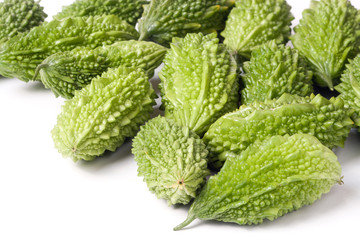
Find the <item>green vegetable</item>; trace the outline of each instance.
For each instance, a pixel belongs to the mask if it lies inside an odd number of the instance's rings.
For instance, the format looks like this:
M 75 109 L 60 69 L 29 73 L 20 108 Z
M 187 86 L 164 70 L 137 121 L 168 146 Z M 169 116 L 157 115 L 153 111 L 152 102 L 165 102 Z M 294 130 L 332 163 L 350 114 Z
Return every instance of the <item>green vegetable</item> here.
M 158 198 L 162 198 L 167 200 L 169 205 L 181 203 L 186 204 L 197 195 L 201 187 L 205 182 L 205 177 L 210 175 L 207 165 L 206 157 L 208 153 L 205 145 L 197 135 L 186 127 L 182 127 L 178 125 L 173 121 L 159 116 L 148 121 L 141 129 L 133 141 L 133 146 L 132 150 L 138 165 L 138 172 L 139 176 L 143 176 L 146 183 L 151 192 L 155 193 Z
M 54 16 L 54 18 L 59 19 L 70 17 L 97 16 L 95 15 L 114 15 L 118 16 L 121 20 L 125 20 L 130 24 L 135 26 L 137 22 L 138 18 L 140 18 L 143 12 L 143 5 L 149 3 L 145 0 L 76 0 L 70 5 L 63 7 L 61 12 Z
M 32 29 L 28 33 L 19 35 L 14 37 L 0 46 L 0 75 L 11 78 L 15 77 L 25 81 L 32 80 L 34 76 L 36 67 L 47 57 L 55 53 L 70 50 L 80 46 L 86 46 L 90 48 L 94 48 L 106 44 L 110 44 L 122 40 L 135 39 L 139 36 L 134 27 L 119 19 L 118 17 L 110 15 L 110 16 L 81 17 L 67 18 L 63 20 L 54 20 Z
M 33 27 L 41 25 L 44 21 L 47 15 L 43 10 L 43 6 L 40 6 L 39 1 L 29 0 L 4 0 L 0 5 L 0 42 L 4 42 L 21 32 L 25 32 L 29 31 Z
M 132 40 L 117 42 L 111 45 L 102 46 L 95 49 L 87 47 L 76 48 L 72 50 L 64 52 L 60 52 L 50 56 L 41 63 L 37 68 L 35 78 L 40 73 L 42 83 L 53 91 L 56 96 L 61 96 L 68 99 L 73 98 L 75 90 L 79 90 L 89 84 L 93 78 L 110 68 L 117 67 L 121 65 L 128 67 L 141 67 L 147 72 L 149 77 L 152 77 L 155 69 L 161 64 L 167 50 L 166 48 L 151 42 L 146 42 Z
M 277 46 L 274 40 L 266 44 L 265 44 L 252 52 L 251 58 L 249 62 L 245 62 L 243 67 L 245 74 L 243 77 L 243 82 L 245 86 L 241 93 L 242 100 L 241 104 L 249 104 L 256 100 L 259 101 L 263 101 L 269 99 L 279 98 L 284 93 L 295 94 L 301 96 L 308 96 L 313 92 L 312 83 L 312 72 L 307 69 L 305 59 L 298 55 L 298 51 L 286 46 L 282 45 Z
M 185 0 L 151 0 L 150 4 L 145 6 L 143 15 L 139 22 L 140 41 L 148 39 L 167 46 L 171 41 L 173 37 L 185 37 L 187 33 L 194 33 L 201 32 L 206 34 L 224 29 L 226 17 L 229 13 L 231 8 L 234 4 L 234 0 L 195 0 L 191 1 Z
M 299 25 L 294 28 L 295 32 L 291 39 L 294 46 L 309 62 L 313 70 L 316 77 L 315 81 L 319 86 L 333 88 L 341 74 L 347 61 L 350 53 L 355 50 L 357 38 L 360 36 L 359 25 L 356 20 L 359 16 L 358 11 L 351 4 L 349 0 L 326 0 L 316 1 L 312 0 L 310 8 L 303 11 L 303 17 L 300 21 Z
M 252 143 L 258 139 L 262 140 L 269 136 L 278 135 L 304 133 L 313 135 L 319 139 L 324 145 L 330 148 L 338 146 L 343 146 L 353 124 L 350 118 L 353 111 L 345 109 L 343 101 L 338 98 L 332 98 L 329 100 L 319 95 L 312 95 L 309 97 L 301 97 L 285 94 L 277 100 L 266 100 L 265 103 L 259 102 L 254 102 L 253 104 L 241 106 L 239 110 L 227 114 L 218 119 L 209 129 L 203 139 L 207 145 L 211 153 L 211 160 L 209 164 L 216 169 L 221 168 L 228 155 L 233 152 L 238 153 L 242 152 Z
M 329 192 L 332 186 L 341 182 L 341 167 L 335 154 L 329 149 L 324 146 L 313 136 L 304 134 L 299 134 L 291 136 L 274 136 L 261 142 L 256 142 L 239 155 L 230 156 L 221 171 L 216 175 L 211 177 L 191 206 L 186 220 L 173 230 L 179 230 L 191 223 L 194 219 L 213 220 L 236 223 L 242 225 L 260 224 L 266 219 L 271 221 L 287 213 L 291 212 L 320 199 L 322 194 Z
M 62 111 L 57 120 L 57 124 L 52 131 L 53 139 L 56 147 L 64 157 L 71 157 L 74 161 L 81 160 L 92 160 L 96 157 L 102 155 L 106 150 L 115 151 L 115 149 L 123 144 L 125 138 L 135 136 L 141 125 L 149 119 L 153 109 L 155 94 L 144 71 L 140 69 L 120 67 L 118 68 L 109 70 L 93 80 L 90 84 L 81 90 L 76 92 L 74 98 L 66 101 L 62 108 Z
M 214 33 L 205 36 L 201 33 L 187 35 L 184 39 L 174 38 L 171 48 L 165 56 L 164 65 L 159 74 L 161 80 L 160 87 L 162 94 L 162 101 L 165 108 L 165 116 L 174 119 L 179 125 L 186 126 L 201 136 L 217 118 L 228 112 L 235 110 L 238 106 L 238 100 L 239 96 L 238 92 L 239 86 L 236 71 L 237 66 L 234 57 L 232 57 L 224 45 L 218 44 L 219 40 Z
M 221 34 L 225 39 L 223 43 L 246 58 L 250 58 L 252 51 L 259 46 L 271 40 L 275 40 L 277 44 L 285 43 L 287 42 L 291 32 L 291 22 L 294 18 L 290 11 L 292 9 L 285 0 L 237 0 L 235 8 L 232 9 L 227 21 L 225 29 Z

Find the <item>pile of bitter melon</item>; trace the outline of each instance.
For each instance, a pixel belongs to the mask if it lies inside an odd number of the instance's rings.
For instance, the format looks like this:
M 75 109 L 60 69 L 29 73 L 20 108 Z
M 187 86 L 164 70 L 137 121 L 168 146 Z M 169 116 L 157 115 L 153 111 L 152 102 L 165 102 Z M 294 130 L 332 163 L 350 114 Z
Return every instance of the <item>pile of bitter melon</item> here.
M 285 0 L 105 0 L 76 0 L 47 22 L 43 8 L 35 0 L 6 0 L 0 4 L 0 72 L 2 76 L 27 81 L 40 81 L 56 95 L 67 99 L 52 131 L 55 146 L 63 156 L 78 160 L 92 160 L 108 151 L 114 151 L 128 139 L 134 137 L 132 152 L 137 163 L 139 176 L 143 177 L 149 189 L 159 198 L 167 200 L 169 205 L 192 203 L 187 219 L 174 229 L 181 229 L 196 219 L 210 219 L 241 224 L 259 224 L 265 219 L 272 220 L 316 201 L 335 184 L 342 182 L 341 167 L 332 149 L 343 146 L 351 128 L 360 126 L 360 12 L 347 0 L 313 0 L 291 36 L 292 9 Z M 159 73 L 163 115 L 151 118 L 157 96 L 149 79 L 163 62 Z M 314 86 L 326 87 L 339 92 L 339 96 L 328 99 L 314 92 Z

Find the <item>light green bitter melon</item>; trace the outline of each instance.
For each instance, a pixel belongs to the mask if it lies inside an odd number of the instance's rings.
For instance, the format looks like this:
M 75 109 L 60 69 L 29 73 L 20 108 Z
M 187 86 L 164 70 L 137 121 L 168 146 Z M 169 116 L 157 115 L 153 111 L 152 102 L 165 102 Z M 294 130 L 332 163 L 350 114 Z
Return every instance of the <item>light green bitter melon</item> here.
M 121 146 L 126 138 L 134 137 L 142 124 L 149 120 L 155 104 L 155 94 L 146 74 L 142 69 L 128 68 L 122 66 L 118 68 L 110 69 L 95 79 L 86 87 L 76 92 L 74 98 L 66 101 L 62 107 L 62 111 L 58 116 L 56 124 L 52 131 L 52 136 L 56 147 L 63 157 L 71 157 L 74 161 L 83 160 L 92 160 L 98 156 L 100 156 L 107 150 L 112 151 Z
M 205 177 L 211 174 L 207 167 L 207 156 L 208 152 L 205 145 L 198 135 L 197 135 L 188 128 L 177 125 L 173 120 L 159 116 L 147 122 L 141 129 L 133 140 L 133 145 L 132 152 L 138 165 L 138 175 L 143 177 L 150 191 L 154 193 L 159 198 L 167 200 L 169 205 L 176 204 L 187 204 L 192 198 L 196 197 L 200 189 L 205 182 Z
M 239 153 L 243 151 L 252 143 L 258 139 L 262 140 L 269 136 L 278 135 L 304 133 L 313 135 L 319 139 L 326 147 L 333 148 L 338 146 L 343 147 L 345 141 L 353 125 L 353 122 L 350 117 L 354 111 L 344 108 L 344 102 L 339 98 L 332 98 L 329 100 L 323 97 L 319 94 L 308 97 L 301 97 L 289 94 L 285 94 L 277 100 L 267 100 L 264 102 L 254 102 L 249 105 L 242 105 L 239 110 L 227 114 L 218 119 L 208 130 L 203 139 L 207 145 L 210 152 L 209 159 L 209 164 L 212 168 L 217 169 L 221 168 L 228 155 L 234 153 Z
M 80 46 L 86 46 L 90 48 L 95 48 L 99 46 L 112 44 L 117 41 L 133 39 L 137 39 L 138 34 L 134 27 L 112 15 L 107 16 L 83 17 L 66 18 L 62 20 L 55 20 L 33 28 L 25 34 L 20 34 L 12 38 L 0 46 L 0 75 L 11 78 L 15 77 L 26 82 L 32 80 L 34 76 L 36 67 L 46 58 L 54 53 L 66 51 L 73 49 Z
M 333 186 L 337 183 L 341 184 L 341 167 L 335 154 L 319 142 L 315 137 L 305 134 L 298 134 L 291 136 L 273 136 L 263 141 L 258 141 L 250 146 L 245 151 L 238 155 L 229 156 L 223 168 L 217 175 L 210 177 L 207 183 L 192 204 L 189 210 L 187 219 L 173 230 L 180 230 L 196 219 L 207 220 L 214 220 L 226 222 L 232 222 L 242 225 L 260 224 L 265 220 L 272 221 L 288 213 L 296 210 L 306 205 L 310 205 L 315 201 L 321 198 L 322 194 L 328 193 Z
M 139 21 L 140 40 L 151 40 L 167 46 L 171 42 L 173 37 L 185 37 L 187 33 L 194 33 L 201 32 L 205 34 L 220 31 L 224 28 L 226 18 L 234 4 L 235 0 L 195 0 L 191 1 L 185 0 L 151 0 L 149 5 L 144 6 L 144 12 L 142 17 Z
M 42 6 L 40 6 L 39 1 L 29 0 L 4 0 L 0 5 L 0 43 L 4 42 L 22 32 L 27 32 L 33 27 L 41 25 L 44 21 L 47 15 L 44 11 Z
M 256 100 L 257 101 L 264 101 L 267 99 L 279 98 L 283 93 L 295 94 L 301 96 L 308 96 L 313 92 L 312 81 L 312 71 L 308 70 L 306 60 L 299 56 L 298 51 L 287 46 L 281 45 L 277 45 L 275 41 L 272 41 L 267 44 L 265 44 L 252 52 L 250 61 L 244 62 L 243 69 L 245 73 L 242 78 L 243 80 L 244 87 L 241 92 L 241 104 L 249 104 Z
M 291 8 L 285 0 L 236 0 L 236 5 L 229 14 L 225 29 L 221 34 L 225 39 L 223 43 L 242 56 L 249 59 L 252 51 L 259 46 L 271 40 L 275 40 L 277 44 L 286 43 L 291 33 L 291 22 L 294 18 L 291 12 Z
M 159 74 L 161 80 L 160 87 L 162 95 L 162 102 L 165 109 L 165 116 L 173 119 L 179 124 L 183 126 L 187 126 L 199 135 L 202 135 L 214 121 L 224 114 L 234 110 L 238 107 L 239 92 L 239 85 L 237 77 L 237 65 L 235 60 L 224 45 L 220 44 L 215 32 L 205 36 L 201 33 L 193 33 L 187 35 L 184 39 L 178 38 L 174 38 L 171 48 L 166 55 L 164 61 L 164 66 Z
M 108 69 L 120 66 L 133 67 L 139 67 L 145 70 L 150 78 L 152 77 L 155 69 L 161 64 L 167 49 L 155 43 L 142 41 L 128 40 L 130 41 L 120 41 L 113 44 L 99 47 L 95 49 L 87 47 L 79 47 L 69 51 L 61 52 L 52 55 L 47 58 L 37 67 L 35 77 L 40 74 L 42 83 L 53 91 L 56 96 L 61 96 L 68 99 L 73 98 L 75 90 L 79 90 L 89 84 L 92 79 Z
M 357 38 L 360 36 L 359 25 L 356 19 L 360 17 L 356 8 L 352 6 L 350 1 L 346 0 L 322 0 L 318 1 L 312 0 L 310 8 L 303 11 L 302 18 L 299 24 L 294 28 L 295 34 L 290 38 L 295 48 L 307 59 L 311 66 L 316 77 L 315 82 L 319 86 L 332 88 L 336 85 L 350 54 L 355 51 Z
M 76 0 L 71 4 L 62 8 L 62 11 L 55 15 L 54 18 L 59 19 L 78 16 L 80 17 L 85 16 L 108 15 L 116 15 L 121 19 L 128 22 L 129 24 L 134 25 L 137 23 L 138 18 L 140 18 L 143 12 L 143 5 L 149 2 L 145 0 Z

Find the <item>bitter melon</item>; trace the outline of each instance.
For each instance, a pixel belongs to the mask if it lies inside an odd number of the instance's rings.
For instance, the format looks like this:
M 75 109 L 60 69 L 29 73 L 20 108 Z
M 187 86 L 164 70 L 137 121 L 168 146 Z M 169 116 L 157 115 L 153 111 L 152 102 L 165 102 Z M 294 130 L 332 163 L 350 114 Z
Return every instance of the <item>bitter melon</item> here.
M 356 42 L 360 35 L 358 20 L 359 14 L 356 8 L 352 6 L 350 1 L 346 0 L 322 0 L 318 1 L 312 0 L 310 8 L 303 11 L 302 18 L 299 24 L 294 28 L 295 34 L 290 38 L 294 46 L 308 61 L 313 70 L 316 77 L 315 83 L 323 87 L 329 87 L 331 90 L 336 85 L 351 52 L 355 50 Z
M 245 73 L 242 78 L 243 80 L 244 87 L 241 92 L 242 104 L 249 104 L 256 100 L 257 101 L 264 101 L 267 99 L 279 98 L 283 93 L 295 94 L 301 96 L 308 96 L 313 92 L 312 81 L 312 71 L 308 70 L 306 62 L 298 53 L 298 51 L 287 46 L 281 45 L 278 46 L 274 41 L 267 43 L 252 52 L 250 61 L 243 64 L 243 68 Z
M 93 48 L 107 44 L 111 44 L 117 41 L 123 40 L 136 39 L 138 34 L 134 27 L 121 20 L 117 16 L 110 15 L 108 16 L 82 17 L 66 18 L 62 20 L 55 20 L 33 28 L 25 34 L 21 34 L 14 37 L 0 46 L 0 75 L 11 78 L 15 77 L 26 82 L 33 79 L 36 67 L 46 58 L 54 53 L 66 51 L 73 49 L 80 46 L 85 46 Z
M 143 12 L 143 5 L 149 2 L 145 0 L 77 0 L 70 5 L 63 7 L 61 12 L 53 17 L 57 19 L 61 19 L 66 17 L 85 16 L 108 15 L 116 15 L 121 19 L 128 22 L 129 24 L 134 25 L 137 23 L 138 18 L 140 18 Z
M 142 17 L 139 21 L 140 40 L 151 40 L 167 46 L 171 42 L 173 37 L 185 37 L 187 33 L 194 33 L 201 32 L 206 34 L 224 29 L 226 18 L 234 4 L 235 0 L 195 0 L 191 1 L 185 0 L 151 0 L 149 5 L 144 6 L 144 12 Z
M 161 64 L 167 49 L 153 42 L 137 41 L 131 40 L 117 42 L 111 45 L 102 46 L 95 49 L 87 47 L 76 48 L 72 50 L 64 52 L 60 52 L 50 56 L 43 61 L 42 64 L 37 67 L 35 76 L 40 73 L 42 83 L 53 91 L 56 96 L 61 96 L 68 99 L 73 97 L 75 90 L 78 90 L 89 84 L 92 79 L 108 69 L 122 65 L 128 67 L 139 67 L 145 70 L 150 78 L 152 77 L 155 69 Z
M 221 34 L 225 39 L 223 43 L 233 50 L 238 52 L 242 56 L 249 59 L 252 51 L 257 47 L 271 40 L 275 40 L 278 45 L 287 42 L 291 32 L 291 22 L 294 18 L 290 11 L 292 9 L 285 0 L 241 0 L 236 1 L 236 5 L 229 14 L 225 29 Z
M 156 95 L 143 69 L 121 67 L 109 70 L 93 80 L 88 86 L 76 92 L 74 98 L 66 101 L 62 108 L 62 113 L 58 116 L 57 123 L 52 131 L 52 136 L 56 147 L 61 154 L 65 157 L 71 157 L 74 161 L 81 160 L 92 160 L 96 157 L 102 155 L 106 150 L 115 151 L 115 149 L 123 144 L 125 138 L 135 136 L 141 125 L 147 121 L 152 113 Z
M 267 100 L 264 102 L 255 102 L 249 105 L 242 105 L 239 110 L 227 114 L 218 119 L 209 129 L 203 139 L 211 152 L 210 157 L 210 165 L 215 169 L 221 168 L 228 155 L 233 152 L 238 153 L 244 150 L 252 143 L 258 139 L 262 140 L 269 136 L 278 135 L 304 133 L 313 135 L 319 139 L 324 145 L 330 148 L 338 146 L 343 147 L 345 141 L 354 122 L 350 118 L 354 111 L 344 108 L 344 102 L 339 98 L 326 99 L 319 94 L 306 97 L 293 96 L 285 93 L 283 96 L 276 100 Z
M 174 119 L 179 125 L 186 126 L 201 136 L 215 120 L 224 114 L 234 110 L 238 107 L 239 92 L 239 85 L 237 77 L 237 66 L 234 58 L 223 44 L 218 44 L 219 40 L 216 33 L 210 34 L 205 36 L 201 33 L 193 33 L 187 35 L 184 39 L 174 38 L 171 48 L 166 55 L 164 61 L 164 66 L 159 74 L 161 80 L 160 87 L 162 95 L 162 101 L 165 108 L 165 116 Z
M 44 11 L 42 6 L 40 6 L 39 1 L 29 0 L 4 0 L 0 5 L 0 43 L 4 42 L 22 32 L 27 32 L 33 27 L 41 25 L 44 21 L 47 15 Z
M 242 225 L 260 224 L 267 219 L 271 221 L 320 199 L 322 194 L 327 193 L 337 183 L 341 183 L 341 167 L 335 154 L 323 145 L 313 136 L 304 134 L 299 134 L 291 136 L 274 136 L 261 142 L 256 142 L 239 155 L 229 156 L 222 170 L 216 175 L 211 177 L 191 206 L 186 220 L 173 230 L 181 229 L 196 219 L 232 222 Z
M 181 203 L 186 204 L 197 195 L 201 186 L 205 183 L 205 179 L 210 173 L 207 167 L 207 161 L 206 157 L 208 153 L 205 145 L 198 135 L 197 135 L 188 128 L 177 125 L 173 120 L 159 116 L 148 121 L 141 129 L 133 141 L 133 146 L 132 151 L 138 166 L 138 175 L 143 177 L 150 191 L 156 194 L 158 198 L 166 199 L 169 205 Z

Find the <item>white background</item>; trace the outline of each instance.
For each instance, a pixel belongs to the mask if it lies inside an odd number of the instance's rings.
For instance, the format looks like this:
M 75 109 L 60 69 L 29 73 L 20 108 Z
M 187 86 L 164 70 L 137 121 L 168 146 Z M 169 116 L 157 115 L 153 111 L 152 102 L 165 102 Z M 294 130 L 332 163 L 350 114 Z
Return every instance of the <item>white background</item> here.
M 157 199 L 147 188 L 142 179 L 137 176 L 137 166 L 130 151 L 131 147 L 130 141 L 113 153 L 108 153 L 92 162 L 74 162 L 61 156 L 54 147 L 50 132 L 56 122 L 56 118 L 64 99 L 57 98 L 40 83 L 25 83 L 18 80 L 1 78 L 0 83 L 0 240 L 23 239 L 53 240 L 60 239 L 133 239 L 137 237 L 145 239 L 152 237 L 159 239 L 193 239 L 197 238 L 218 239 L 302 239 L 306 237 L 326 239 L 338 239 L 346 235 L 357 234 L 359 227 L 360 203 L 360 133 L 352 131 L 344 149 L 336 149 L 343 171 L 345 185 L 337 185 L 319 201 L 271 222 L 267 221 L 261 225 L 253 226 L 240 226 L 235 224 L 195 220 L 186 230 L 175 232 L 171 229 L 184 220 L 187 214 L 188 206 L 169 207 L 165 201 Z M 71 0 L 56 1 L 50 0 L 42 0 L 42 4 L 50 17 L 61 10 L 61 6 L 71 4 Z M 309 0 L 288 0 L 296 19 L 293 24 L 297 24 L 303 9 L 309 6 Z M 360 8 L 360 0 L 350 0 L 356 7 Z M 156 85 L 156 78 L 151 81 Z

